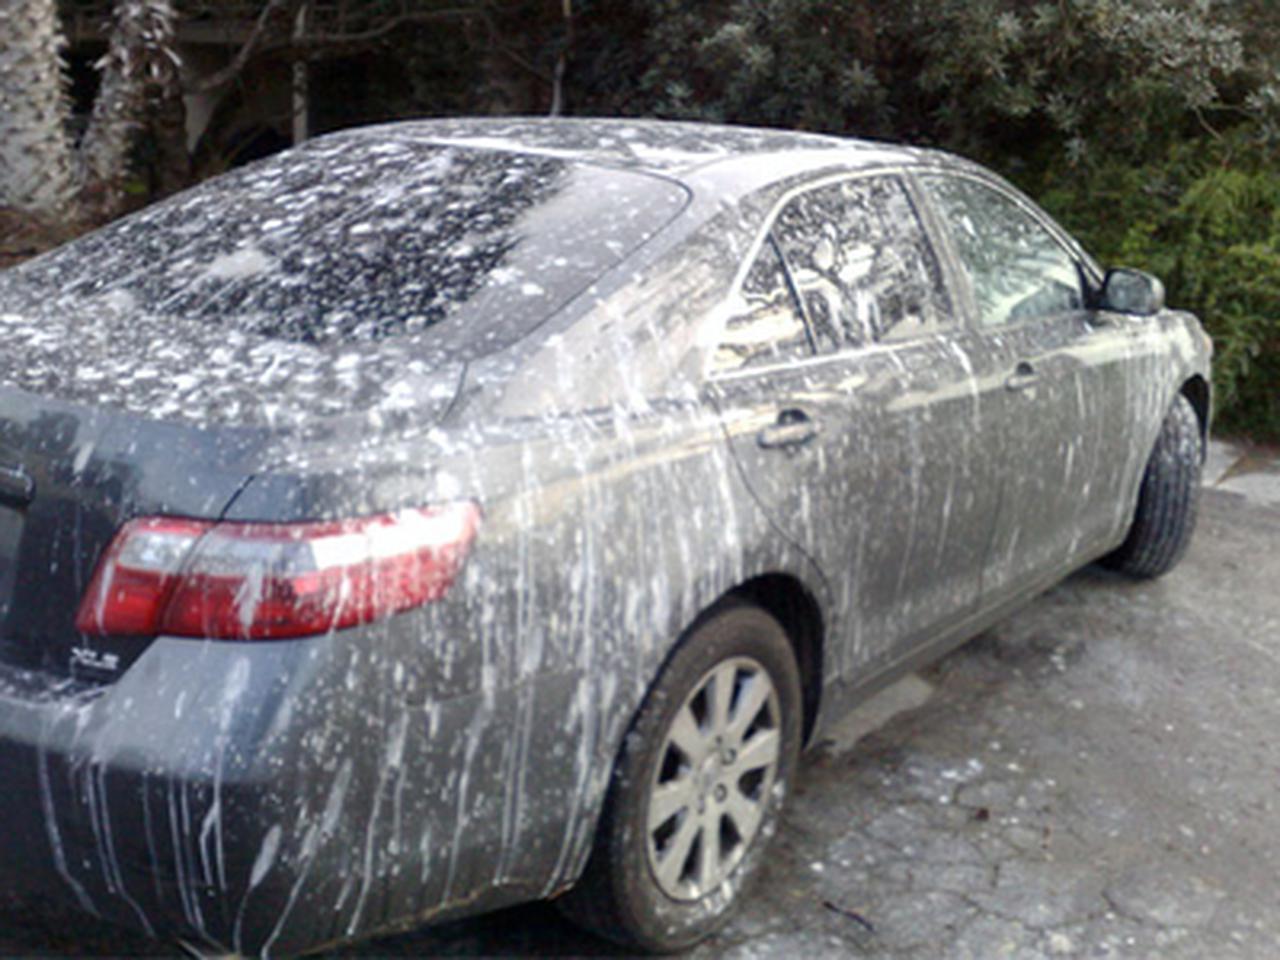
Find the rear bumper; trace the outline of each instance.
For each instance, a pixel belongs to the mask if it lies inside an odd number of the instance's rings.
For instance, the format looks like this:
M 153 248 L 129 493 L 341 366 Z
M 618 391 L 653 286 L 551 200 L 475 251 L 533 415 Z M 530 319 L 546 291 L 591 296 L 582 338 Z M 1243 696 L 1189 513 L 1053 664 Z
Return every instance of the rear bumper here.
M 183 937 L 221 952 L 287 954 L 385 929 L 499 906 L 543 894 L 555 870 L 554 844 L 533 845 L 518 858 L 504 844 L 502 746 L 510 746 L 515 717 L 514 697 L 474 694 L 414 707 L 371 697 L 335 698 L 331 655 L 316 656 L 316 641 L 244 645 L 161 639 L 111 688 L 74 695 L 0 667 L 0 880 L 10 890 L 45 894 L 160 938 Z
M 283 701 L 274 684 L 255 684 L 254 675 L 288 676 L 290 651 L 285 645 L 267 645 L 232 660 L 211 644 L 158 643 L 113 687 L 73 693 L 17 672 L 0 674 L 0 764 L 6 789 L 0 792 L 0 878 L 10 890 L 44 894 L 157 937 L 184 937 L 230 953 L 297 948 L 329 931 L 305 913 L 288 916 L 284 910 L 302 873 L 280 860 L 287 847 L 284 825 L 317 804 L 304 793 L 319 786 L 293 776 L 287 766 L 269 758 L 272 717 L 278 718 Z M 328 872 L 331 851 L 318 846 L 306 872 Z M 263 759 L 279 773 L 264 776 Z
M 81 754 L 6 738 L 0 740 L 0 765 L 7 786 L 0 800 L 0 819 L 6 826 L 0 842 L 0 881 L 7 890 L 52 898 L 159 938 L 183 937 L 229 948 L 236 934 L 230 901 L 245 892 L 238 839 L 247 836 L 253 822 L 238 815 L 245 803 L 231 799 L 232 789 L 221 789 L 221 808 L 211 820 L 208 783 L 116 769 Z M 269 935 L 255 930 L 252 914 L 247 914 L 246 945 L 249 953 Z M 12 719 L 12 701 L 0 699 L 1 724 Z M 206 822 L 222 836 L 211 835 L 203 845 L 198 835 Z M 253 793 L 237 786 L 233 791 L 243 798 Z

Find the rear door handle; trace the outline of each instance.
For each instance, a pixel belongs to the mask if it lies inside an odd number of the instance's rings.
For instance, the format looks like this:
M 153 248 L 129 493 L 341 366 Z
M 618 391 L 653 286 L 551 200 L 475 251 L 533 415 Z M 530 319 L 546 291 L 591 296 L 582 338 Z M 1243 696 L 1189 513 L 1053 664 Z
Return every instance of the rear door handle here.
M 1006 389 L 1013 391 L 1021 391 L 1029 389 L 1035 386 L 1039 380 L 1039 375 L 1032 364 L 1026 361 L 1020 361 L 1016 366 L 1014 371 L 1005 381 Z
M 758 446 L 768 449 L 799 447 L 811 441 L 819 432 L 819 425 L 802 410 L 793 408 L 781 410 L 775 423 L 764 428 L 757 434 Z

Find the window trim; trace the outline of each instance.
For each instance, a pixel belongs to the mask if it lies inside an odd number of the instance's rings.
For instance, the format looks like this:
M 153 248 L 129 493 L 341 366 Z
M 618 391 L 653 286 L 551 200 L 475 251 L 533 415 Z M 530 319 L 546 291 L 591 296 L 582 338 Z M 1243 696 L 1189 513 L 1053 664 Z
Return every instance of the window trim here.
M 775 369 L 806 360 L 817 354 L 816 340 L 807 314 L 803 309 L 791 271 L 779 245 L 771 233 L 765 234 L 763 243 L 753 244 L 751 256 L 744 258 L 745 269 L 740 266 L 728 295 L 719 301 L 711 312 L 718 317 L 717 338 L 704 362 L 702 383 L 717 380 L 747 371 Z M 715 365 L 715 357 L 724 342 L 724 334 L 733 315 L 728 308 L 740 297 L 746 279 L 758 263 L 766 248 L 772 251 L 782 275 L 782 283 L 793 310 L 800 321 L 804 331 L 804 344 L 808 351 L 776 362 L 742 365 L 719 371 Z
M 801 318 L 811 355 L 815 356 L 819 353 L 813 325 L 795 279 L 791 266 L 771 227 L 766 236 L 765 242 L 773 251 L 782 269 L 784 280 L 793 305 Z

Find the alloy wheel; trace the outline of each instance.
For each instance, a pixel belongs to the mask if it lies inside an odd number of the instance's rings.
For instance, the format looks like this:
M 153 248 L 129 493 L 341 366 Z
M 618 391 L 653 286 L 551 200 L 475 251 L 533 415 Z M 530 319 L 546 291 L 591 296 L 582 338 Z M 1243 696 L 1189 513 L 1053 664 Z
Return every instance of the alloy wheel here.
M 728 879 L 758 834 L 781 758 L 781 723 L 779 695 L 767 670 L 753 658 L 736 657 L 720 662 L 703 675 L 679 709 L 667 731 L 649 791 L 647 817 L 647 849 L 649 866 L 657 886 L 670 898 L 687 901 L 701 899 Z

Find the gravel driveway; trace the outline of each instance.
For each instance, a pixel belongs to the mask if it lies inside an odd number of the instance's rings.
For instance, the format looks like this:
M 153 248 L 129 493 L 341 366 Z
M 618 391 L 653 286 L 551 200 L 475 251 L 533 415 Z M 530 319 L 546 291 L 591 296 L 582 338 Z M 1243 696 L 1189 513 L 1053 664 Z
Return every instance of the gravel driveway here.
M 1280 477 L 1273 462 L 1216 445 L 1197 539 L 1182 566 L 1162 582 L 1138 585 L 1095 570 L 1084 571 L 927 672 L 887 690 L 808 756 L 771 864 L 760 887 L 725 933 L 693 954 L 696 958 L 825 956 L 940 960 L 1066 957 L 1269 959 L 1280 955 L 1280 813 L 1276 789 L 1280 763 Z M 334 956 L 612 954 L 611 948 L 577 933 L 545 906 L 530 906 L 425 932 L 360 944 Z M 73 916 L 0 906 L 0 955 L 165 955 L 166 948 Z

